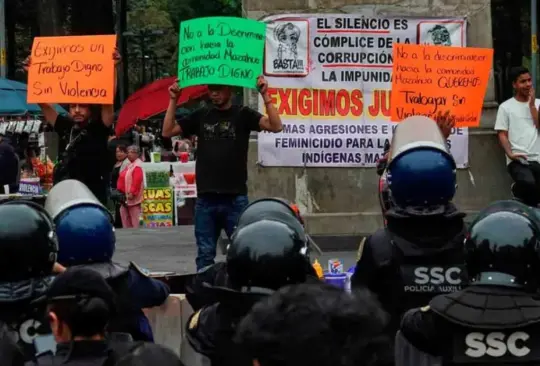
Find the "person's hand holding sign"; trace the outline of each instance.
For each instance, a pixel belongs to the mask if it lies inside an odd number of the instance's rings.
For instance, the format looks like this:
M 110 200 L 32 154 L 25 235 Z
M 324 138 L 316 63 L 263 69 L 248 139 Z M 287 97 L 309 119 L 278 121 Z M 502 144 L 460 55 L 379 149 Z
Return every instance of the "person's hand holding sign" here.
M 273 104 L 271 97 L 268 94 L 268 83 L 264 76 L 260 75 L 257 79 L 256 86 L 262 97 L 266 108 L 267 116 L 263 116 L 259 122 L 260 129 L 265 131 L 280 132 L 282 129 L 282 124 L 281 119 L 277 110 Z
M 28 56 L 22 63 L 22 67 L 25 72 L 28 72 L 29 68 L 31 64 L 31 56 Z
M 115 48 L 114 52 L 113 53 L 113 60 L 115 61 L 115 65 L 119 65 L 122 61 L 122 58 L 120 53 L 118 49 L 119 48 Z
M 168 90 L 169 90 L 170 99 L 175 101 L 176 102 L 180 96 L 181 92 L 181 90 L 178 84 L 178 79 L 176 79 L 174 83 L 170 86 Z
M 451 115 L 449 110 L 448 110 L 443 114 L 439 114 L 441 115 L 437 116 L 436 121 L 440 129 L 442 134 L 445 139 L 448 139 L 450 135 L 452 130 L 455 126 L 455 120 L 454 116 Z
M 266 79 L 265 79 L 263 75 L 260 75 L 257 79 L 257 88 L 266 103 L 266 101 L 268 97 L 267 93 L 268 91 L 268 83 Z

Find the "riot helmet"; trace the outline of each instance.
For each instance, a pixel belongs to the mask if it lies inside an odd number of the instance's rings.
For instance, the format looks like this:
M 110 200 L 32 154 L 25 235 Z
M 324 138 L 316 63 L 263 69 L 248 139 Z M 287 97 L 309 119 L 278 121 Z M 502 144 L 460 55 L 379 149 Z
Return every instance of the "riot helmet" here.
M 472 224 L 464 246 L 467 269 L 472 284 L 493 285 L 525 288 L 528 291 L 535 291 L 538 287 L 538 282 L 540 278 L 540 222 L 535 212 L 527 206 L 517 201 L 508 200 L 495 202 L 480 212 Z
M 443 206 L 449 203 L 454 197 L 456 190 L 456 166 L 453 158 L 447 149 L 445 140 L 436 122 L 424 116 L 412 116 L 399 123 L 394 132 L 390 153 L 387 178 L 392 203 L 401 208 L 411 208 L 416 207 L 425 209 Z
M 320 252 L 320 250 L 313 241 L 309 237 L 306 233 L 304 227 L 304 221 L 296 204 L 292 203 L 285 199 L 273 197 L 268 197 L 255 200 L 248 205 L 241 214 L 238 220 L 235 230 L 263 219 L 279 221 L 283 222 L 289 225 L 303 241 L 308 244 L 308 250 L 313 246 L 316 250 Z
M 21 281 L 50 275 L 57 258 L 58 246 L 53 222 L 51 218 L 43 208 L 37 204 L 30 201 L 18 200 L 0 204 L 0 282 L 10 282 Z
M 84 184 L 76 180 L 64 180 L 53 187 L 47 197 L 45 208 L 52 217 L 56 226 L 59 247 L 58 262 L 65 266 L 69 266 L 88 263 L 98 263 L 110 261 L 115 251 L 115 245 L 116 241 L 112 217 L 110 213 Z
M 299 210 L 296 205 L 282 198 L 270 197 L 255 200 L 246 207 L 240 216 L 237 226 L 239 228 L 262 219 L 270 219 L 279 220 L 290 224 L 294 227 L 299 229 L 299 231 L 303 231 L 304 222 Z M 296 224 L 300 222 L 301 228 Z
M 313 271 L 307 256 L 307 244 L 302 236 L 286 222 L 267 219 L 262 219 L 238 228 L 232 236 L 231 244 L 227 253 L 227 270 L 230 282 L 233 288 L 245 292 L 257 292 L 264 289 L 272 291 L 289 284 L 301 283 L 305 281 L 307 275 Z

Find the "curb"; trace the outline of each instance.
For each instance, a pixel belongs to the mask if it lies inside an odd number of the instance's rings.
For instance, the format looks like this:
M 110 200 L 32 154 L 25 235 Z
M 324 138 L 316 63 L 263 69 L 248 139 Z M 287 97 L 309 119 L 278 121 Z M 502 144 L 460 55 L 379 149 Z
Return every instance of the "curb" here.
M 363 238 L 367 236 L 366 234 L 353 234 L 351 235 L 311 235 L 312 240 L 318 245 L 323 252 L 340 252 L 357 251 L 360 243 Z M 218 245 L 222 254 L 226 254 L 226 249 L 229 241 L 223 232 L 222 235 L 218 240 Z M 469 215 L 464 220 L 467 226 L 469 226 L 473 220 L 475 215 Z
M 356 251 L 358 248 L 360 242 L 365 235 L 312 235 L 311 237 L 314 242 L 318 245 L 323 252 L 341 252 Z M 220 237 L 218 240 L 218 245 L 220 249 L 222 254 L 226 254 L 226 249 L 229 243 L 228 238 L 224 237 Z

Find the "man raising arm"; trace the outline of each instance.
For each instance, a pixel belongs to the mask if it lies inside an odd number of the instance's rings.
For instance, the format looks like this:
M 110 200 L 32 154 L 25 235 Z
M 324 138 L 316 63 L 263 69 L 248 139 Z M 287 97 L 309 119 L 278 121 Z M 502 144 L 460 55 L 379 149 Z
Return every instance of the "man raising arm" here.
M 60 158 L 54 176 L 55 183 L 65 179 L 76 179 L 85 184 L 102 203 L 106 205 L 108 185 L 108 175 L 110 168 L 107 146 L 110 129 L 114 120 L 114 105 L 101 105 L 101 121 L 95 120 L 91 114 L 90 104 L 69 104 L 69 116 L 59 115 L 51 104 L 39 104 L 46 121 L 52 125 L 59 136 L 61 142 L 61 146 L 65 146 L 65 151 Z M 117 50 L 112 54 L 116 67 L 121 61 L 120 55 Z M 30 56 L 24 64 L 25 71 L 32 65 Z M 116 69 L 115 71 L 115 91 L 116 89 Z
M 256 82 L 266 107 L 267 117 L 248 107 L 232 104 L 232 88 L 224 85 L 209 85 L 210 105 L 193 112 L 175 123 L 176 106 L 181 90 L 176 82 L 169 88 L 170 98 L 162 130 L 163 136 L 168 138 L 181 134 L 186 138 L 198 136 L 196 175 L 198 196 L 195 211 L 195 233 L 198 249 L 196 264 L 198 270 L 213 264 L 216 253 L 217 240 L 222 228 L 230 238 L 240 214 L 248 204 L 247 191 L 247 163 L 250 133 L 254 131 L 280 132 L 282 128 L 281 119 L 268 94 L 268 83 L 261 75 Z

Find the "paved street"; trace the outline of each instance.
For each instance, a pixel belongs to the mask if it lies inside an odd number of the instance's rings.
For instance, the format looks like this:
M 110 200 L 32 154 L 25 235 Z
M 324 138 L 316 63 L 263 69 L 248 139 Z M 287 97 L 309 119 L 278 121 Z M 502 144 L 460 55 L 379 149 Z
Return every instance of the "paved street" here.
M 135 261 L 140 265 L 153 271 L 172 271 L 180 273 L 187 273 L 195 271 L 196 246 L 192 226 L 176 226 L 178 227 L 154 229 L 123 229 L 117 230 L 117 248 L 115 256 L 115 260 L 119 262 L 124 262 Z M 354 264 L 356 253 L 350 251 L 346 252 L 325 252 L 323 256 L 319 258 L 321 265 L 326 266 L 328 259 L 334 258 L 338 258 L 344 261 L 345 269 L 347 269 Z M 218 259 L 224 259 L 218 248 Z M 316 258 L 314 254 L 312 259 Z

